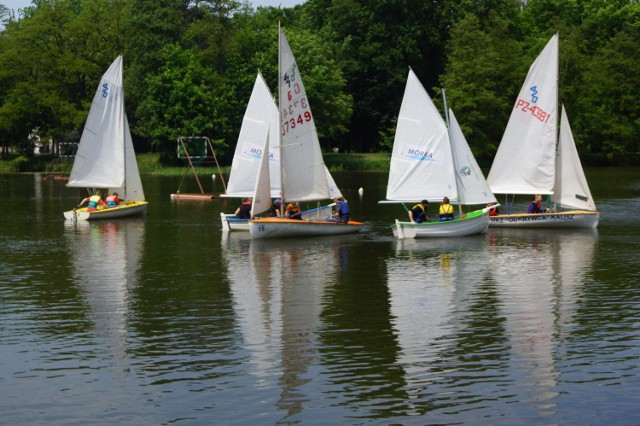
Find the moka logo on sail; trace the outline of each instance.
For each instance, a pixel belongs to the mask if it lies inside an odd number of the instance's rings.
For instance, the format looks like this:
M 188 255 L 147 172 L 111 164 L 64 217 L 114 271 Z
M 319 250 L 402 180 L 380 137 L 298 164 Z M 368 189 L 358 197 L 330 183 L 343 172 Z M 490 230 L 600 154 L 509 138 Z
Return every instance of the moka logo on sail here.
M 245 155 L 252 158 L 258 159 L 258 160 L 262 158 L 262 149 L 256 146 L 251 146 L 253 147 L 249 147 L 249 149 L 244 152 Z M 269 160 L 273 160 L 274 158 L 274 154 L 270 152 L 269 152 L 268 156 Z
M 421 161 L 432 161 L 433 157 L 433 153 L 431 152 L 413 148 L 408 148 L 406 154 L 405 152 L 404 156 L 410 159 Z

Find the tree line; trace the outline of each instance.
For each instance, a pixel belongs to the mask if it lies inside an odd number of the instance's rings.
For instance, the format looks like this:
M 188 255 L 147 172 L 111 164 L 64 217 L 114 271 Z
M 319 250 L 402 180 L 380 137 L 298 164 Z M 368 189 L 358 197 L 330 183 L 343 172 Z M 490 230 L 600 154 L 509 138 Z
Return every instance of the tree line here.
M 345 152 L 389 152 L 409 66 L 416 73 L 438 105 L 442 107 L 440 87 L 446 88 L 448 105 L 452 107 L 480 164 L 490 164 L 529 66 L 553 34 L 560 33 L 560 98 L 566 107 L 581 155 L 626 155 L 640 152 L 640 123 L 637 100 L 640 90 L 640 3 L 636 0 L 448 0 L 309 0 L 293 8 L 253 7 L 246 1 L 225 0 L 32 0 L 32 6 L 14 12 L 0 5 L 0 145 L 19 146 L 33 128 L 39 127 L 41 137 L 62 141 L 78 141 L 99 79 L 118 53 L 124 56 L 126 109 L 137 150 L 158 150 L 164 163 L 173 163 L 178 136 L 206 136 L 214 141 L 219 158 L 230 161 L 256 74 L 260 70 L 275 96 L 277 89 L 277 27 L 281 23 L 301 69 L 323 149 Z

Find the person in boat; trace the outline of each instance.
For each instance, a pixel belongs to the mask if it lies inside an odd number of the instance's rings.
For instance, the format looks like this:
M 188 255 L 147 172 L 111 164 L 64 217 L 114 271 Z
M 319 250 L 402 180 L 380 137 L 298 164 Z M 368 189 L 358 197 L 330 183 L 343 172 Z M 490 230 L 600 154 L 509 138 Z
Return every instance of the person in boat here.
M 105 206 L 105 202 L 103 201 L 101 196 L 101 192 L 98 190 L 94 194 L 89 196 L 85 198 L 78 204 L 77 208 L 81 208 L 87 202 L 87 211 L 90 212 L 96 211 L 100 206 Z
M 454 220 L 454 209 L 449 200 L 448 197 L 445 196 L 439 208 L 439 220 L 440 222 L 445 221 Z
M 277 200 L 274 200 L 268 214 L 268 217 L 280 217 L 281 200 L 279 199 L 275 199 Z
M 536 194 L 533 201 L 530 202 L 528 208 L 528 213 L 531 214 L 535 214 L 544 213 L 544 211 L 541 205 L 542 198 L 542 194 Z
M 348 223 L 350 218 L 350 211 L 346 200 L 342 199 L 338 197 L 334 197 L 333 200 L 336 205 L 336 210 L 332 213 L 332 217 L 328 220 L 334 222 Z
M 106 204 L 107 208 L 112 208 L 116 207 L 120 205 L 120 201 L 117 192 L 113 192 L 111 196 L 106 197 Z
M 426 222 L 430 219 L 429 218 L 426 213 L 428 208 L 429 204 L 427 200 L 422 200 L 421 202 L 413 206 L 411 210 L 408 211 L 408 215 L 411 222 L 419 223 Z
M 496 207 L 492 207 L 489 211 L 489 216 L 496 216 L 500 213 L 499 212 L 497 205 Z M 488 207 L 495 206 L 495 203 L 491 202 L 487 204 Z
M 252 199 L 250 198 L 246 198 L 237 209 L 235 212 L 236 217 L 240 218 L 241 219 L 250 219 L 251 217 Z
M 302 219 L 302 214 L 299 206 L 298 203 L 291 203 L 287 205 L 285 212 L 286 217 L 290 219 Z

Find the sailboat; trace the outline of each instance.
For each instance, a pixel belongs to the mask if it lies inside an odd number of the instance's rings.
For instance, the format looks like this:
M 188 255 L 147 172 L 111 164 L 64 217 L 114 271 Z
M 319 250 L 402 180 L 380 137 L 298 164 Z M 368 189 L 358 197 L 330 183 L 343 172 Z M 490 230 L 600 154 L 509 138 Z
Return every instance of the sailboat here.
M 430 201 L 440 201 L 446 196 L 452 200 L 457 198 L 460 214 L 453 220 L 418 223 L 396 220 L 393 229 L 395 237 L 402 238 L 454 237 L 479 234 L 487 230 L 489 222 L 488 207 L 466 213 L 461 213 L 461 205 L 485 205 L 496 202 L 466 141 L 452 110 L 449 110 L 450 126 L 448 127 L 414 72 L 410 69 L 396 129 L 389 174 L 386 200 L 379 203 L 403 203 L 426 199 Z
M 279 168 L 281 186 L 279 195 L 283 203 L 317 201 L 332 198 L 330 180 L 323 160 L 318 137 L 305 89 L 294 57 L 283 31 L 279 28 L 279 125 L 277 143 L 280 161 Z M 284 218 L 262 218 L 249 220 L 249 230 L 252 238 L 292 237 L 334 235 L 359 232 L 365 224 L 354 221 L 343 223 L 329 221 L 329 212 L 323 217 L 299 220 Z M 270 183 L 265 179 L 257 179 L 254 193 L 264 193 L 264 187 L 270 188 Z M 261 212 L 254 207 L 252 214 Z
M 232 162 L 227 191 L 220 197 L 237 198 L 246 198 L 253 197 L 259 166 L 264 152 L 268 155 L 269 162 L 270 188 L 271 198 L 279 198 L 281 193 L 280 160 L 278 145 L 279 137 L 277 124 L 279 120 L 278 108 L 261 73 L 258 73 L 253 88 L 245 113 Z M 221 212 L 220 214 L 223 231 L 249 231 L 249 219 L 242 219 L 233 214 Z M 301 212 L 303 219 L 311 219 L 323 216 L 330 217 L 332 204 Z M 326 176 L 329 183 L 330 197 L 343 197 L 328 169 L 325 167 Z M 263 144 L 269 138 L 268 150 L 263 150 Z
M 597 228 L 599 216 L 582 168 L 564 106 L 561 110 L 560 130 L 558 135 L 558 88 L 559 36 L 555 34 L 531 66 L 517 99 L 487 179 L 490 187 L 495 194 L 538 194 L 552 196 L 554 202 L 549 212 L 536 214 L 518 213 L 501 214 L 490 218 L 490 227 L 584 228 Z M 557 211 L 558 207 L 572 210 Z M 505 202 L 508 207 L 513 203 Z
M 96 91 L 74 161 L 67 187 L 108 188 L 109 193 L 117 192 L 121 201 L 120 206 L 89 211 L 85 207 L 64 212 L 65 219 L 78 220 L 111 219 L 145 214 L 148 203 L 145 199 L 128 123 L 124 107 L 123 74 L 122 56 L 120 55 L 114 61 L 103 76 Z

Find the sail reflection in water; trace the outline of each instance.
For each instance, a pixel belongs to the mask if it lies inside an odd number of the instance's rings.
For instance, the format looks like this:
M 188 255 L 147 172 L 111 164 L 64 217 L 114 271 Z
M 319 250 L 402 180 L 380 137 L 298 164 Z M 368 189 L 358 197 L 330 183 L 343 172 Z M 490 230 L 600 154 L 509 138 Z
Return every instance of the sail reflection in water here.
M 440 414 L 443 420 L 460 406 L 460 419 L 472 412 L 474 416 L 495 413 L 496 404 L 531 402 L 531 419 L 542 420 L 553 414 L 561 393 L 555 353 L 568 343 L 562 339 L 571 331 L 583 284 L 590 274 L 598 232 L 532 232 L 524 230 L 490 229 L 487 235 L 456 241 L 443 241 L 436 245 L 414 240 L 397 241 L 395 258 L 387 259 L 391 322 L 399 344 L 397 361 L 403 372 L 408 401 L 405 410 L 412 415 L 429 414 L 436 422 Z M 505 394 L 506 387 L 519 390 Z
M 339 250 L 334 240 L 272 240 L 250 239 L 249 235 L 236 233 L 222 233 L 222 249 L 234 302 L 237 322 L 243 336 L 247 360 L 252 366 L 249 373 L 257 377 L 256 384 L 257 389 L 280 388 L 280 395 L 265 391 L 264 403 L 273 398 L 272 404 L 292 415 L 299 413 L 306 400 L 303 387 L 310 379 L 306 378 L 311 365 L 318 362 L 316 348 L 321 346 L 316 341 L 321 322 L 321 314 L 323 307 L 323 292 L 335 280 L 334 271 L 338 262 Z
M 404 372 L 407 399 L 406 403 L 416 405 L 407 407 L 410 414 L 417 415 L 431 411 L 425 405 L 426 392 L 437 394 L 434 387 L 442 376 L 442 360 L 456 343 L 456 315 L 467 310 L 464 306 L 467 301 L 470 281 L 481 274 L 477 267 L 481 262 L 460 261 L 463 255 L 469 260 L 486 249 L 486 239 L 484 235 L 461 239 L 442 240 L 437 243 L 415 240 L 396 240 L 396 257 L 387 259 L 387 269 L 391 322 L 398 344 L 397 362 Z M 421 411 L 417 405 L 422 405 Z
M 569 232 L 531 232 L 516 230 L 491 231 L 490 236 L 499 236 L 503 245 L 492 245 L 489 258 L 500 303 L 500 311 L 505 320 L 505 330 L 511 346 L 510 359 L 515 378 L 521 389 L 521 397 L 528 392 L 530 400 L 538 402 L 539 415 L 553 414 L 556 406 L 555 398 L 559 396 L 559 373 L 555 366 L 557 346 L 566 344 L 564 332 L 572 323 L 582 286 L 588 278 L 594 254 L 598 231 L 592 230 Z
M 129 292 L 137 285 L 137 276 L 140 266 L 140 255 L 143 251 L 144 228 L 145 224 L 143 219 L 120 219 L 119 221 L 94 223 L 83 221 L 73 222 L 69 221 L 65 222 L 65 235 L 69 250 L 72 254 L 74 280 L 77 284 L 90 308 L 90 317 L 94 324 L 97 338 L 110 339 L 118 351 L 125 351 L 125 338 L 129 300 Z

